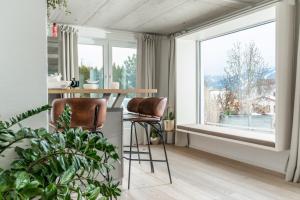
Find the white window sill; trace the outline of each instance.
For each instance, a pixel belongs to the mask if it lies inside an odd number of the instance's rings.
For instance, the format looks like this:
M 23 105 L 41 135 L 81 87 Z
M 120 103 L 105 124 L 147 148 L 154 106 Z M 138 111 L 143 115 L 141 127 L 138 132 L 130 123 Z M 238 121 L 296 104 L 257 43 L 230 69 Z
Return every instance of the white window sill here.
M 240 143 L 245 143 L 250 144 L 267 147 L 268 148 L 275 149 L 275 134 L 263 133 L 257 133 L 259 132 L 241 130 L 212 126 L 208 125 L 194 124 L 187 124 L 185 125 L 177 125 L 177 129 L 176 130 L 180 132 L 185 132 L 191 134 L 207 136 L 213 137 L 214 138 L 223 139 Z

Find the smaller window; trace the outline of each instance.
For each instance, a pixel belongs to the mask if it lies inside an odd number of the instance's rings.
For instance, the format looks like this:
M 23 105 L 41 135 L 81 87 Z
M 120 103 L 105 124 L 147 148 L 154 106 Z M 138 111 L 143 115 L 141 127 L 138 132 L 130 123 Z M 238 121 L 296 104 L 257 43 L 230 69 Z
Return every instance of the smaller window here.
M 136 78 L 137 56 L 137 52 L 136 48 L 122 47 L 112 47 L 112 85 L 116 85 L 121 89 L 129 89 L 136 88 Z M 128 102 L 130 98 L 134 97 L 134 94 L 128 94 L 125 100 L 124 101 L 124 107 L 126 107 L 127 103 Z

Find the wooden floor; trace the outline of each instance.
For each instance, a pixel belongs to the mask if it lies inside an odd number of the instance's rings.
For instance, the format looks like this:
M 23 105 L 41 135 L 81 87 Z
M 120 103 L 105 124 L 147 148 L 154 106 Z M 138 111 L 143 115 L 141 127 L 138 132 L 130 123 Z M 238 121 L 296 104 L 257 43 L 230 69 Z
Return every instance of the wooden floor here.
M 165 163 L 155 163 L 155 173 L 151 175 L 149 163 L 142 163 L 140 166 L 136 161 L 132 164 L 131 189 L 127 191 L 128 161 L 124 162 L 125 167 L 123 183 L 123 191 L 120 200 L 300 200 L 300 184 L 294 184 L 285 182 L 282 177 L 278 176 L 257 168 L 248 166 L 235 161 L 230 160 L 219 157 L 196 150 L 178 147 L 168 146 L 168 154 L 171 167 L 171 171 L 173 179 L 173 184 L 169 184 Z M 163 154 L 157 146 L 153 149 L 154 153 L 154 158 L 160 158 Z

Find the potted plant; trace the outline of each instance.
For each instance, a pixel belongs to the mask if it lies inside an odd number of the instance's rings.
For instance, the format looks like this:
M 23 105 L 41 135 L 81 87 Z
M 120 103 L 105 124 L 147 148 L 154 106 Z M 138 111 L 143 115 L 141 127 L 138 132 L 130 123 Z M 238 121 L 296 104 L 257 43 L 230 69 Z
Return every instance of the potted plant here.
M 168 112 L 166 116 L 163 121 L 164 125 L 164 129 L 166 132 L 173 131 L 175 127 L 175 114 L 174 116 L 173 112 Z
M 71 108 L 67 106 L 57 122 L 57 126 L 59 129 L 52 133 L 43 128 L 34 130 L 30 128 L 22 127 L 18 130 L 13 126 L 28 118 L 41 112 L 49 110 L 51 106 L 44 106 L 37 109 L 31 110 L 12 118 L 8 121 L 0 121 L 0 156 L 5 158 L 7 149 L 14 149 L 17 154 L 17 158 L 12 158 L 9 169 L 0 169 L 0 199 L 22 199 L 27 200 L 68 199 L 89 200 L 117 198 L 120 194 L 119 183 L 116 183 L 110 175 L 113 165 L 119 158 L 115 147 L 106 140 L 101 134 L 85 131 L 80 128 L 70 128 L 71 114 Z M 28 141 L 30 144 L 24 147 L 24 141 Z
M 160 140 L 160 138 L 158 136 L 157 130 L 156 130 L 152 128 L 150 134 L 150 138 L 151 144 L 155 145 L 159 144 Z

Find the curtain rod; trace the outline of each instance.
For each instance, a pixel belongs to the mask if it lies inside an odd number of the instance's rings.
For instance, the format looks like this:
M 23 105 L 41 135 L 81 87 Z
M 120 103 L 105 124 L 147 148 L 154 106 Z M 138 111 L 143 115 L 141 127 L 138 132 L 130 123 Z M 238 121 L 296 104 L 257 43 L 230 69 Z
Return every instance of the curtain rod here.
M 235 11 L 231 13 L 224 15 L 208 21 L 189 28 L 172 34 L 170 35 L 174 35 L 177 37 L 181 37 L 198 31 L 205 28 L 218 24 L 231 20 L 240 16 L 248 14 L 259 9 L 261 9 L 274 4 L 283 0 L 265 0 L 265 1 L 249 6 L 240 10 Z

